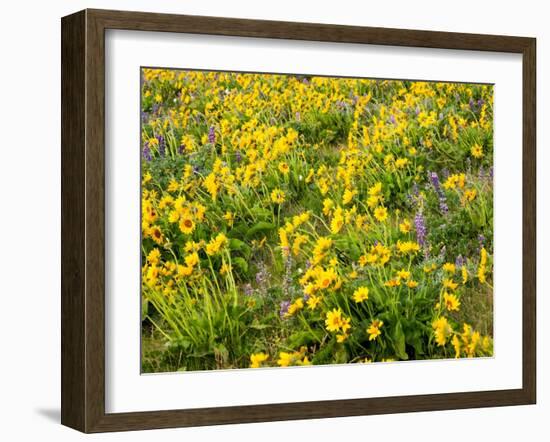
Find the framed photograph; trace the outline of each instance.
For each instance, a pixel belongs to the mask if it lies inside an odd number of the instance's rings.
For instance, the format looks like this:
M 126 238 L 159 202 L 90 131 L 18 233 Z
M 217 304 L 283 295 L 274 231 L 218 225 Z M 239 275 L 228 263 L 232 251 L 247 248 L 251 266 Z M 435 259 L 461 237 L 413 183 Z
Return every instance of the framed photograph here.
M 84 432 L 97 432 L 530 404 L 536 399 L 536 203 L 535 112 L 536 44 L 533 38 L 98 10 L 87 10 L 62 18 L 62 423 Z

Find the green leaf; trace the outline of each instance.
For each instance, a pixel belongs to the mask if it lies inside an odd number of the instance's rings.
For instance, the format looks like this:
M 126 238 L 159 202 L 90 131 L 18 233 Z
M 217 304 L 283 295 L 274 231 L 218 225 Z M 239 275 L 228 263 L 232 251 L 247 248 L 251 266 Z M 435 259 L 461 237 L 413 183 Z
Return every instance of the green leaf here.
M 349 362 L 349 355 L 345 347 L 342 344 L 337 350 L 334 355 L 334 362 L 338 364 L 339 363 L 345 363 Z
M 335 339 L 329 341 L 316 352 L 313 356 L 312 361 L 314 365 L 318 365 L 330 363 L 333 361 L 333 352 L 335 344 Z
M 247 262 L 244 258 L 240 257 L 235 257 L 237 258 L 232 258 L 232 262 L 236 268 L 237 267 L 241 272 L 246 273 L 247 273 L 249 267 Z
M 265 329 L 270 328 L 273 326 L 269 324 L 262 324 L 257 321 L 256 321 L 249 325 L 249 329 L 250 328 L 258 330 L 262 330 Z
M 394 347 L 396 354 L 399 358 L 403 360 L 407 360 L 408 356 L 405 350 L 405 335 L 403 331 L 402 325 L 400 321 L 398 321 L 393 331 L 393 339 Z
M 316 331 L 301 331 L 293 333 L 289 338 L 289 346 L 293 348 L 297 348 L 302 346 L 306 346 L 313 343 L 320 341 L 323 334 L 324 333 L 320 330 Z
M 147 299 L 143 299 L 142 301 L 141 318 L 142 322 L 148 316 L 149 306 L 149 302 Z
M 276 228 L 276 226 L 272 223 L 267 222 L 263 221 L 260 221 L 250 228 L 246 234 L 246 238 L 248 239 L 252 237 L 258 233 L 267 232 L 272 230 Z
M 272 215 L 272 211 L 262 207 L 251 207 L 250 212 L 256 217 L 262 219 L 267 219 L 271 217 Z
M 229 246 L 230 250 L 241 250 L 247 245 L 242 241 L 240 240 L 235 238 L 231 238 L 229 241 Z

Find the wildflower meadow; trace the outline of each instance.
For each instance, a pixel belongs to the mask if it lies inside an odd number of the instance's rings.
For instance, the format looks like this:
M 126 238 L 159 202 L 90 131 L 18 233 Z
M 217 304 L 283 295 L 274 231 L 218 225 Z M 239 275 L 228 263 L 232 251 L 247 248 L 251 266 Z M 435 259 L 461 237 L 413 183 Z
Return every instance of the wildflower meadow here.
M 493 89 L 491 85 L 270 74 L 219 72 L 143 68 L 141 86 L 142 372 L 274 367 L 484 357 L 493 355 Z

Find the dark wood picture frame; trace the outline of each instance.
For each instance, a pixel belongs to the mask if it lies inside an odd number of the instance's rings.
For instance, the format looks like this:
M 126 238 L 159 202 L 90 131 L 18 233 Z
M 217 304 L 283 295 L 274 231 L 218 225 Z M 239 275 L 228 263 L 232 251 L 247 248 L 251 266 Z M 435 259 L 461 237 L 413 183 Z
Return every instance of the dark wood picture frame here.
M 84 432 L 97 432 L 317 418 L 528 404 L 535 404 L 536 396 L 536 71 L 536 40 L 532 38 L 317 24 L 99 10 L 86 10 L 62 18 L 62 271 L 62 399 L 61 420 L 63 424 Z M 523 72 L 523 314 L 523 385 L 520 389 L 291 403 L 107 414 L 105 410 L 105 225 L 105 29 L 134 30 L 350 43 L 515 53 L 522 54 Z

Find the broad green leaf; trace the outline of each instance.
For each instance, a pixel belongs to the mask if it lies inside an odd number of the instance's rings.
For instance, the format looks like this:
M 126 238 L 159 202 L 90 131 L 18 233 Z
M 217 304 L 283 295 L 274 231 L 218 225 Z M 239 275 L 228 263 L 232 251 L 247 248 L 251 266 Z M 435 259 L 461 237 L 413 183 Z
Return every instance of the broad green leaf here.
M 400 359 L 407 360 L 408 356 L 405 350 L 405 336 L 403 330 L 402 325 L 400 321 L 398 321 L 395 326 L 393 332 L 393 337 L 394 347 L 396 354 Z
M 236 267 L 244 273 L 247 273 L 249 267 L 247 262 L 244 258 L 240 257 L 235 257 L 237 258 L 232 258 L 232 262 L 235 267 Z
M 273 223 L 262 221 L 260 221 L 250 228 L 246 234 L 246 239 L 250 238 L 259 233 L 267 232 L 272 230 L 276 228 L 276 227 Z

